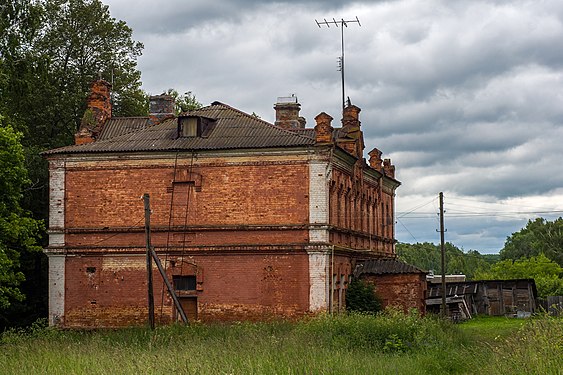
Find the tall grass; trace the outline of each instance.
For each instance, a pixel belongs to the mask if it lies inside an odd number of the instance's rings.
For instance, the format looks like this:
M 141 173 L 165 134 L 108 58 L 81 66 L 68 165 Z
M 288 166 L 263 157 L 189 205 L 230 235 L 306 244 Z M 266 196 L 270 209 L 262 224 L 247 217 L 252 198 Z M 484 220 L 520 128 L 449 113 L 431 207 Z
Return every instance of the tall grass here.
M 159 327 L 154 332 L 144 328 L 96 331 L 60 331 L 37 326 L 25 331 L 7 331 L 0 336 L 0 374 L 277 374 L 481 374 L 484 366 L 488 368 L 488 374 L 514 373 L 514 366 L 524 366 L 518 360 L 518 355 L 527 356 L 532 349 L 538 358 L 526 368 L 533 375 L 535 365 L 546 374 L 557 373 L 549 370 L 562 368 L 560 360 L 543 361 L 543 356 L 552 356 L 562 347 L 561 336 L 559 341 L 544 335 L 561 331 L 561 321 L 537 320 L 525 325 L 514 335 L 498 340 L 480 341 L 477 328 L 469 334 L 462 328 L 434 318 L 388 311 L 377 316 L 355 314 L 335 317 L 321 316 L 297 322 L 243 323 L 225 325 L 221 324 Z M 536 344 L 540 338 L 557 346 L 538 351 Z M 529 334 L 537 335 L 535 340 L 521 340 Z M 510 355 L 503 355 L 503 348 L 511 351 Z M 511 372 L 506 372 L 504 366 L 510 366 Z M 485 319 L 481 325 L 488 325 Z

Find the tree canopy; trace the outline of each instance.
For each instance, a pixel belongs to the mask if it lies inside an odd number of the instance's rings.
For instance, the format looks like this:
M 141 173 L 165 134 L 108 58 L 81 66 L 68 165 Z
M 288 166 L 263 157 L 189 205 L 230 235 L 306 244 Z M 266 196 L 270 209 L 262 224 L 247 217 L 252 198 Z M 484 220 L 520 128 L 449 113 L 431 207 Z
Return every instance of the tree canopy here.
M 0 310 L 6 309 L 15 300 L 21 301 L 24 297 L 19 288 L 20 283 L 24 281 L 24 276 L 20 269 L 20 253 L 25 252 L 33 252 L 41 250 L 37 244 L 36 239 L 42 227 L 42 223 L 32 218 L 20 205 L 24 188 L 28 185 L 27 173 L 25 168 L 23 147 L 20 142 L 21 134 L 14 131 L 10 125 L 4 123 L 0 116 Z
M 40 222 L 30 217 L 29 212 L 37 219 L 48 219 L 48 170 L 46 161 L 39 155 L 40 151 L 74 143 L 73 139 L 85 110 L 90 83 L 99 76 L 112 84 L 113 116 L 148 115 L 148 97 L 141 89 L 140 73 L 137 68 L 137 61 L 144 45 L 132 39 L 132 30 L 124 22 L 111 17 L 108 7 L 98 0 L 0 0 L 0 111 L 3 115 L 1 139 L 0 206 L 0 310 L 11 304 L 10 312 L 2 311 L 0 323 L 9 315 L 22 322 L 22 316 L 44 311 L 45 303 L 45 256 L 37 251 L 43 228 Z M 24 293 L 28 296 L 25 306 L 19 303 Z M 28 281 L 22 283 L 24 272 Z
M 397 254 L 401 260 L 425 270 L 432 270 L 437 274 L 442 272 L 441 267 L 441 255 L 440 246 L 426 242 L 413 244 L 400 243 L 396 245 Z M 472 279 L 476 271 L 481 270 L 488 270 L 490 266 L 485 257 L 475 250 L 471 250 L 466 253 L 454 245 L 449 242 L 445 244 L 446 262 L 446 274 L 464 274 L 468 279 Z
M 132 39 L 132 30 L 123 22 L 111 17 L 107 6 L 96 0 L 58 0 L 42 1 L 18 0 L 14 2 L 9 1 L 0 8 L 1 16 L 5 20 L 0 31 L 5 32 L 5 37 L 0 40 L 0 62 L 5 79 L 1 88 L 6 112 L 24 134 L 24 143 L 49 148 L 70 144 L 79 125 L 91 81 L 100 76 L 112 83 L 114 115 L 138 115 L 147 113 L 147 99 L 141 88 L 140 73 L 136 67 L 136 60 L 141 54 L 143 44 Z
M 499 252 L 502 260 L 528 258 L 543 254 L 561 266 L 563 266 L 563 219 L 561 218 L 551 221 L 541 218 L 528 221 L 526 227 L 508 237 L 505 243 L 504 248 Z
M 521 258 L 517 260 L 504 260 L 495 264 L 487 271 L 479 271 L 476 275 L 476 279 L 493 280 L 524 279 L 534 279 L 537 287 L 539 297 L 546 297 L 552 295 L 563 295 L 563 268 L 542 254 L 528 258 Z
M 189 91 L 183 94 L 179 94 L 177 90 L 171 88 L 167 90 L 166 94 L 172 96 L 175 101 L 175 111 L 177 115 L 183 112 L 195 110 L 201 108 L 202 104 L 198 101 L 193 93 Z

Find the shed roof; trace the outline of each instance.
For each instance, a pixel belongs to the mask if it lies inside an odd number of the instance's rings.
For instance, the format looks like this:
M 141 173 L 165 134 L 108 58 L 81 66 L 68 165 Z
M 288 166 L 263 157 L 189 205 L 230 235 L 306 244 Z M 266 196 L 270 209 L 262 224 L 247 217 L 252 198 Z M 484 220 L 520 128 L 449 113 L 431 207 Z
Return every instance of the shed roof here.
M 357 277 L 363 274 L 372 274 L 376 275 L 389 274 L 410 274 L 414 273 L 419 274 L 426 274 L 426 272 L 414 266 L 393 258 L 382 258 L 380 259 L 371 259 L 359 262 L 356 266 L 354 274 Z
M 177 118 L 172 118 L 151 126 L 148 118 L 118 118 L 112 119 L 107 123 L 108 127 L 95 142 L 79 145 L 74 145 L 46 151 L 44 155 L 76 153 L 121 152 L 189 150 L 208 150 L 231 149 L 284 147 L 293 147 L 315 145 L 315 139 L 283 129 L 256 117 L 219 102 L 214 102 L 209 106 L 196 110 L 187 112 L 182 115 L 207 117 L 215 120 L 214 127 L 205 137 L 177 137 Z

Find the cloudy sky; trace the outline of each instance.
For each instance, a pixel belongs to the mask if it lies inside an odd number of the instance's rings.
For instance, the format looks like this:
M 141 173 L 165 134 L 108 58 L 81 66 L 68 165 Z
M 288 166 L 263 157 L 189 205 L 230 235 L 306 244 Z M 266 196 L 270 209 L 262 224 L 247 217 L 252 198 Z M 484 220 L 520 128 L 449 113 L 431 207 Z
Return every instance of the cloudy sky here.
M 155 0 L 101 0 L 109 5 L 112 16 L 125 21 L 134 31 L 134 38 L 146 45 L 139 63 L 144 90 L 157 95 L 171 87 L 181 92 L 192 91 L 203 104 L 220 101 L 273 122 L 274 114 L 272 107 L 277 97 L 295 94 L 302 106 L 301 112 L 311 127 L 317 114 L 324 111 L 339 119 L 341 109 L 341 83 L 336 61 L 340 53 L 340 27 L 319 28 L 314 20 L 360 20 L 361 26 L 351 22 L 345 30 L 346 95 L 362 109 L 361 117 L 367 151 L 376 146 L 397 166 L 397 178 L 403 183 L 397 193 L 397 240 L 404 242 L 438 242 L 438 192 L 444 192 L 446 215 L 446 240 L 466 250 L 475 249 L 485 253 L 495 253 L 501 249 L 507 236 L 525 226 L 528 219 L 540 216 L 553 219 L 563 214 L 563 2 L 559 0 L 545 1 L 414 0 L 349 2 L 345 1 Z

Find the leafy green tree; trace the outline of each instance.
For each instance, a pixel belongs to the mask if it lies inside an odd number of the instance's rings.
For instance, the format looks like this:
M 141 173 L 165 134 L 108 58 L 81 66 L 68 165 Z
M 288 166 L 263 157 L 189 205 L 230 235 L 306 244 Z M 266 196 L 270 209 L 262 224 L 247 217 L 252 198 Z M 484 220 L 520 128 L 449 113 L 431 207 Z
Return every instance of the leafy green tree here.
M 19 201 L 23 211 L 30 210 L 36 219 L 48 219 L 48 170 L 46 161 L 38 154 L 44 150 L 70 144 L 83 116 L 90 83 L 100 76 L 113 84 L 112 91 L 113 115 L 118 116 L 145 115 L 149 112 L 147 96 L 141 89 L 140 73 L 137 68 L 137 60 L 144 46 L 132 39 L 132 31 L 124 22 L 111 17 L 108 7 L 99 0 L 0 0 L 0 111 L 16 131 L 24 135 L 20 139 L 23 145 L 29 183 L 23 185 L 24 199 Z M 10 246 L 2 254 L 2 270 L 15 270 L 11 285 L 0 279 L 0 288 L 10 288 L 11 316 L 17 319 L 31 312 L 45 311 L 44 285 L 46 257 L 42 253 L 27 251 L 25 247 L 20 249 L 19 254 Z M 27 216 L 14 211 L 22 222 L 18 225 L 11 221 L 12 227 L 29 228 L 34 222 Z M 6 229 L 6 238 L 13 242 L 15 235 L 21 243 L 24 235 L 24 228 L 17 232 Z M 24 291 L 28 298 L 23 304 L 16 297 L 16 290 Z M 24 272 L 27 279 L 23 284 L 19 272 Z
M 425 270 L 432 270 L 437 274 L 441 274 L 441 255 L 440 246 L 432 243 L 425 242 L 425 243 L 408 244 L 402 243 L 397 244 L 396 248 L 398 256 L 401 260 Z M 446 273 L 451 274 L 462 274 L 466 275 L 468 279 L 472 279 L 476 271 L 489 269 L 490 265 L 480 253 L 472 249 L 466 253 L 451 243 L 445 243 L 446 263 Z
M 25 252 L 38 252 L 41 248 L 36 244 L 37 237 L 42 227 L 42 223 L 32 218 L 20 205 L 23 190 L 29 183 L 25 167 L 23 147 L 20 142 L 21 134 L 14 131 L 10 125 L 4 124 L 0 116 L 0 311 L 5 311 L 13 301 L 21 301 L 24 297 L 19 288 L 20 284 L 25 280 L 24 276 L 20 269 L 20 255 Z
M 194 94 L 190 91 L 183 94 L 179 94 L 177 90 L 173 89 L 168 89 L 166 94 L 172 96 L 175 100 L 175 110 L 177 115 L 183 112 L 195 110 L 201 108 L 203 105 L 199 102 L 197 100 Z
M 563 266 L 563 219 L 559 218 L 554 221 L 549 221 L 542 218 L 538 218 L 534 220 L 529 220 L 526 227 L 508 237 L 503 248 L 500 252 L 501 259 L 506 260 L 510 259 L 515 260 L 522 258 L 527 258 L 543 254 L 548 258 Z
M 26 153 L 30 177 L 34 184 L 25 203 L 34 213 L 34 217 L 47 219 L 47 192 L 46 164 L 37 153 L 47 149 L 71 144 L 84 112 L 90 83 L 99 76 L 113 83 L 112 89 L 113 115 L 118 116 L 147 115 L 148 111 L 147 95 L 141 90 L 140 72 L 136 69 L 137 60 L 144 46 L 132 39 L 132 31 L 124 22 L 111 17 L 108 6 L 97 0 L 0 0 L 0 108 L 16 129 L 24 134 L 23 145 L 31 150 Z
M 377 294 L 373 285 L 360 279 L 354 279 L 348 286 L 346 293 L 346 307 L 348 311 L 375 313 L 382 310 L 382 302 Z
M 489 271 L 481 271 L 476 274 L 476 279 L 491 280 L 526 279 L 530 278 L 535 280 L 539 297 L 545 297 L 551 295 L 563 295 L 563 268 L 542 254 L 528 258 L 521 258 L 517 260 L 503 260 L 493 265 Z

